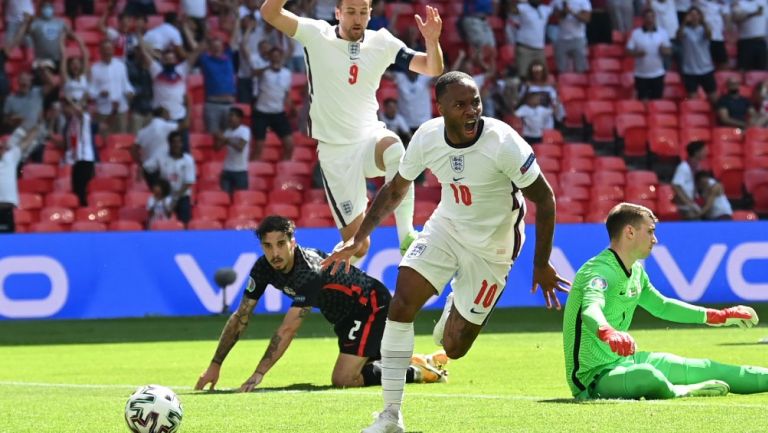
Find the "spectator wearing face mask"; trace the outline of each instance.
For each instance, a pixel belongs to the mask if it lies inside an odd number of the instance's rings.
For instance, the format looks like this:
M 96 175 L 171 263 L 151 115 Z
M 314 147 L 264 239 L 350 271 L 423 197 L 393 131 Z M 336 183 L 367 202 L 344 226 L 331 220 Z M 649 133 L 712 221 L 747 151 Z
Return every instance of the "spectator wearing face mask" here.
M 53 5 L 49 2 L 44 2 L 40 10 L 40 16 L 33 19 L 30 15 L 25 24 L 19 30 L 11 45 L 14 46 L 26 35 L 30 36 L 35 55 L 35 60 L 39 61 L 44 60 L 49 60 L 54 62 L 54 69 L 58 70 L 59 64 L 62 58 L 62 50 L 60 42 L 60 38 L 64 35 L 71 38 L 73 34 L 68 24 L 58 18 L 54 17 L 54 10 Z

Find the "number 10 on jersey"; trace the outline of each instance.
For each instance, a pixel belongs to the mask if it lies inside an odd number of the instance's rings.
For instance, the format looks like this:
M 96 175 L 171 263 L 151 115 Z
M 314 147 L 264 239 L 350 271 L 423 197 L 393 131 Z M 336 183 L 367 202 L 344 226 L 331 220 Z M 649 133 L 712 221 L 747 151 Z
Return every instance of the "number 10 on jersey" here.
M 453 191 L 454 195 L 455 202 L 458 204 L 463 204 L 466 206 L 470 206 L 472 203 L 472 197 L 471 192 L 468 186 L 460 184 L 451 183 L 450 185 Z

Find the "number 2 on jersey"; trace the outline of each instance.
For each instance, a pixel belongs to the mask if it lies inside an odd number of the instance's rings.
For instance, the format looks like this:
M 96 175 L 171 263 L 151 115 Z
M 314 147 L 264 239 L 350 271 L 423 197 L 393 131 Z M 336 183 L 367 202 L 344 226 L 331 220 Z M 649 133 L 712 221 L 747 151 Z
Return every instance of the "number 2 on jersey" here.
M 351 64 L 349 70 L 349 76 L 348 80 L 349 84 L 354 85 L 357 81 L 358 76 L 359 68 L 357 64 Z
M 459 184 L 455 184 L 451 183 L 450 185 L 453 191 L 455 200 L 457 204 L 462 203 L 466 206 L 470 206 L 472 203 L 472 199 L 471 192 L 468 186 Z

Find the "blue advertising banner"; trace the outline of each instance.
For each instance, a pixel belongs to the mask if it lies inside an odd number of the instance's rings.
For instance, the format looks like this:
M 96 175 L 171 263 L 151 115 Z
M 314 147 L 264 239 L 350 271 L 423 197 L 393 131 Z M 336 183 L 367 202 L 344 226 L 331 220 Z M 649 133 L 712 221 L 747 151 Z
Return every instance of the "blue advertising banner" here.
M 221 312 L 223 300 L 230 306 L 239 302 L 250 268 L 261 252 L 256 237 L 249 231 L 189 231 L 178 232 L 22 234 L 0 236 L 0 319 L 56 318 L 61 319 L 196 315 Z M 768 222 L 730 223 L 707 223 L 662 223 L 657 229 L 659 242 L 645 264 L 652 281 L 664 295 L 695 303 L 734 302 L 768 302 Z M 605 228 L 598 224 L 559 225 L 551 262 L 565 278 L 572 279 L 579 266 L 608 245 Z M 534 228 L 528 227 L 526 246 L 511 273 L 507 287 L 498 303 L 499 307 L 542 306 L 543 296 L 530 294 L 533 250 L 535 239 Z M 360 266 L 393 290 L 400 256 L 394 228 L 379 228 L 374 232 L 371 250 Z M 297 238 L 302 245 L 329 250 L 339 241 L 338 231 L 330 229 L 298 229 Z M 287 310 L 290 301 L 275 289 L 269 289 L 257 308 L 256 312 L 281 312 Z M 235 269 L 238 278 L 226 291 L 226 300 L 212 278 L 215 271 L 223 266 Z M 427 308 L 442 308 L 444 295 L 429 301 Z

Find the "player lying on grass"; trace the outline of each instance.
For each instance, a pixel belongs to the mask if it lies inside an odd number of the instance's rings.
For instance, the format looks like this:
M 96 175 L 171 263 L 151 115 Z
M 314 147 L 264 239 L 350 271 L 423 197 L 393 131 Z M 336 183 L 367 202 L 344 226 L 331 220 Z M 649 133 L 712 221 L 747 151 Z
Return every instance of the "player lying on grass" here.
M 563 325 L 565 361 L 567 381 L 576 399 L 606 398 L 647 399 L 662 399 L 697 396 L 720 396 L 729 393 L 748 394 L 768 391 L 768 368 L 728 365 L 705 359 L 688 359 L 668 353 L 638 352 L 634 339 L 628 332 L 634 312 L 638 305 L 659 318 L 680 323 L 699 323 L 714 326 L 729 326 L 752 327 L 758 323 L 758 317 L 751 307 L 739 306 L 718 310 L 700 307 L 664 297 L 652 285 L 644 269 L 638 261 L 647 258 L 657 241 L 655 234 L 656 217 L 648 208 L 623 202 L 609 212 L 606 223 L 610 239 L 610 247 L 588 261 L 577 272 L 566 306 Z
M 240 391 L 250 391 L 260 384 L 266 374 L 285 352 L 312 307 L 318 308 L 325 318 L 334 325 L 340 351 L 332 375 L 332 385 L 339 387 L 357 387 L 381 384 L 381 367 L 377 361 L 380 357 L 380 345 L 391 296 L 384 284 L 356 268 L 350 272 L 333 275 L 320 269 L 320 262 L 328 255 L 318 250 L 299 246 L 294 237 L 294 222 L 281 216 L 268 216 L 261 223 L 256 232 L 264 253 L 252 267 L 249 282 L 239 307 L 230 317 L 221 335 L 214 357 L 194 388 L 200 390 L 209 383 L 212 390 L 219 378 L 221 365 L 229 352 L 245 331 L 253 310 L 269 283 L 294 300 L 282 323 L 273 336 L 265 353 L 253 373 L 241 386 Z M 412 358 L 408 372 L 408 382 L 444 382 L 446 373 L 442 366 L 448 361 L 443 351 L 427 356 L 417 355 Z

